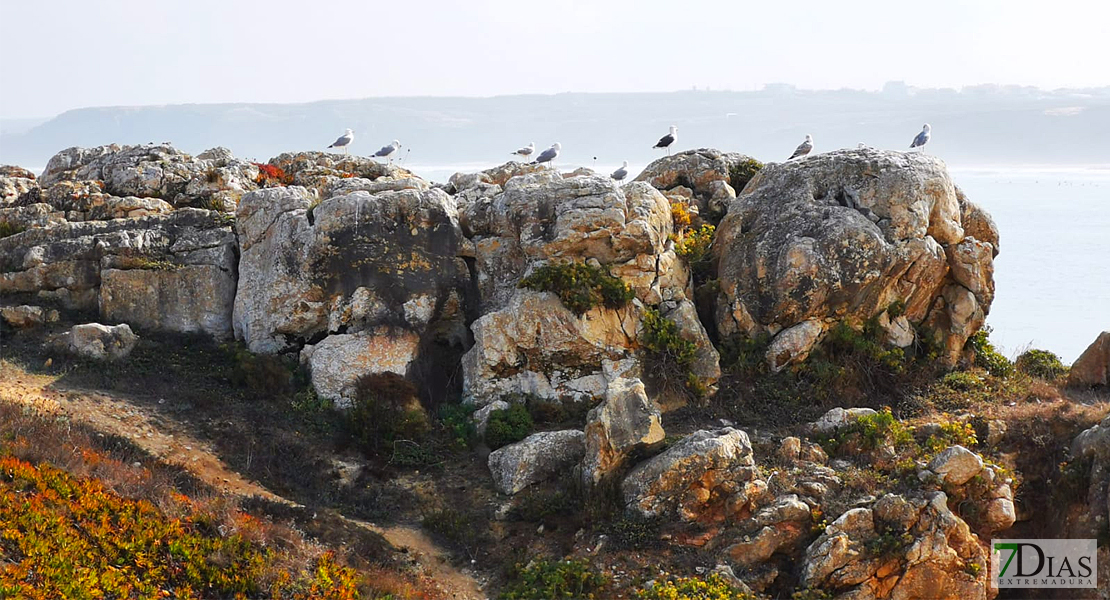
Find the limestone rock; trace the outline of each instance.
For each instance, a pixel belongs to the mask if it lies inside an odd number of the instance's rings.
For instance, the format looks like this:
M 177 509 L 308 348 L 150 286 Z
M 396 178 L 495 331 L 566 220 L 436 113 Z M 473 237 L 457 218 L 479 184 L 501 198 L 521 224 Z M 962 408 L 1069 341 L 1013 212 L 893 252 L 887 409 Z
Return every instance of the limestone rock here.
M 807 320 L 793 326 L 777 335 L 768 347 L 766 354 L 766 360 L 773 372 L 779 372 L 785 367 L 805 360 L 825 329 L 825 325 L 819 320 Z
M 127 324 L 108 326 L 96 323 L 74 325 L 71 330 L 57 337 L 53 342 L 55 347 L 79 356 L 95 360 L 112 361 L 126 358 L 131 352 L 137 342 L 138 338 Z
M 990 244 L 992 249 L 992 257 L 996 257 L 999 252 L 999 231 L 991 215 L 979 205 L 969 200 L 957 185 L 956 192 L 961 214 L 961 221 L 966 237 L 973 238 L 977 241 Z
M 735 167 L 755 160 L 743 154 L 721 152 L 715 149 L 701 148 L 677 153 L 657 160 L 648 165 L 634 181 L 646 182 L 662 192 L 683 186 L 690 191 L 690 197 L 696 200 L 698 208 L 704 211 L 721 213 L 728 208 L 728 202 L 740 192 L 747 181 L 733 177 L 732 171 Z
M 1110 386 L 1110 330 L 1101 333 L 1096 339 L 1080 356 L 1071 367 L 1067 381 L 1069 386 L 1076 387 Z
M 475 426 L 475 431 L 479 439 L 483 438 L 488 427 L 489 419 L 493 412 L 510 409 L 510 405 L 508 402 L 497 400 L 475 411 L 472 415 L 472 420 Z
M 758 528 L 754 534 L 726 549 L 727 553 L 736 565 L 749 568 L 767 561 L 774 553 L 782 551 L 793 551 L 796 544 L 809 535 L 812 519 L 810 507 L 793 494 L 788 494 L 777 499 L 770 505 L 759 510 L 752 520 L 754 526 Z
M 42 203 L 36 203 L 8 208 L 0 208 L 0 224 L 6 224 L 10 229 L 24 230 L 36 227 L 46 227 L 65 222 L 65 217 L 61 212 L 53 210 L 49 205 Z
M 449 181 L 457 193 L 466 191 L 482 184 L 500 186 L 504 186 L 507 181 L 517 176 L 541 172 L 547 169 L 546 165 L 539 164 L 510 161 L 505 164 L 476 173 L 469 174 L 463 173 L 457 173 L 451 176 Z
M 977 330 L 993 299 L 992 261 L 993 243 L 968 237 L 962 226 L 961 206 L 944 164 L 934 157 L 866 149 L 830 152 L 799 161 L 770 165 L 760 170 L 734 202 L 718 228 L 714 244 L 720 284 L 716 320 L 720 335 L 784 335 L 800 323 L 810 321 L 859 323 L 881 313 L 896 300 L 904 302 L 908 323 L 933 325 L 947 350 L 944 360 L 954 363 L 967 337 Z M 981 218 L 974 226 L 984 229 Z
M 15 167 L 7 167 L 6 174 L 0 174 L 0 208 L 16 207 L 39 202 L 40 188 L 32 173 Z
M 319 396 L 334 401 L 338 408 L 349 407 L 354 397 L 355 386 L 361 377 L 368 374 L 389 372 L 404 376 L 408 374 L 410 366 L 418 354 L 420 339 L 413 331 L 393 330 L 386 325 L 372 330 L 366 330 L 351 334 L 330 335 L 317 344 L 304 346 L 299 359 L 309 367 L 313 388 Z
M 830 434 L 846 426 L 853 425 L 861 416 L 877 414 L 875 410 L 868 408 L 854 408 L 846 409 L 838 407 L 830 410 L 818 420 L 810 425 L 811 429 L 815 432 L 821 434 Z
M 957 485 L 962 485 L 983 470 L 983 461 L 978 455 L 959 445 L 954 445 L 938 453 L 929 464 L 929 469 L 938 475 L 946 483 Z
M 608 384 L 605 402 L 588 412 L 585 430 L 585 456 L 582 466 L 583 481 L 588 486 L 595 485 L 608 475 L 619 469 L 632 456 L 656 448 L 662 444 L 664 436 L 659 409 L 647 396 L 643 383 L 637 379 L 618 379 Z
M 542 481 L 570 468 L 581 460 L 584 455 L 585 449 L 583 432 L 576 430 L 556 431 L 535 433 L 521 441 L 495 450 L 489 455 L 488 464 L 496 486 L 500 492 L 511 495 L 516 494 L 530 485 Z
M 0 316 L 7 324 L 16 329 L 27 329 L 41 326 L 46 323 L 58 321 L 59 316 L 57 310 L 48 310 L 38 306 L 24 305 L 18 306 L 7 306 L 0 308 Z
M 749 515 L 767 486 L 756 477 L 750 442 L 745 432 L 730 428 L 701 430 L 686 437 L 659 455 L 636 466 L 625 479 L 621 487 L 626 507 L 646 517 L 677 517 L 685 521 L 712 522 Z

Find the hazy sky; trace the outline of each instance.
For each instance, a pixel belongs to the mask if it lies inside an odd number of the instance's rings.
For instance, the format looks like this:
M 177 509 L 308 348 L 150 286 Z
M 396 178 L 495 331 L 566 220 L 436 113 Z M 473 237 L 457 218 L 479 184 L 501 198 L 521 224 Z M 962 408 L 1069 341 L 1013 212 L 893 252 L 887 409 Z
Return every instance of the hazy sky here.
M 1110 85 L 1106 40 L 1110 35 L 1110 3 L 1103 0 L 930 0 L 926 2 L 797 0 L 782 2 L 671 0 L 604 1 L 470 0 L 463 2 L 407 0 L 310 1 L 0 0 L 0 81 L 0 118 L 39 117 L 85 106 L 229 102 L 292 102 L 391 95 L 489 95 L 575 91 L 665 91 L 695 87 L 738 90 L 755 89 L 766 83 L 787 82 L 806 88 L 878 88 L 887 80 L 902 80 L 919 87 L 953 87 L 981 83 L 1007 83 L 1054 87 Z

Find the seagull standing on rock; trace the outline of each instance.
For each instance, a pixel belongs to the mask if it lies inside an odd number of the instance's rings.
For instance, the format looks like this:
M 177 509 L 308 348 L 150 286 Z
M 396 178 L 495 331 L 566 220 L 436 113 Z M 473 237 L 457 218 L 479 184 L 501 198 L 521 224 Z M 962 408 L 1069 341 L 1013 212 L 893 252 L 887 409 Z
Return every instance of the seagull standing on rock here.
M 925 144 L 931 139 L 931 129 L 930 125 L 926 123 L 923 127 L 922 131 L 913 139 L 910 148 L 921 148 L 923 153 Z
M 623 161 L 622 166 L 611 174 L 612 179 L 619 182 L 626 178 L 628 174 L 628 161 Z
M 534 162 L 537 163 L 553 163 L 554 159 L 557 158 L 561 150 L 561 143 L 556 142 L 549 148 L 541 153 Z
M 345 155 L 348 151 L 348 145 L 354 140 L 354 131 L 348 128 L 343 135 L 338 138 L 335 142 L 328 146 L 328 148 L 339 147 L 343 147 Z
M 389 157 L 398 150 L 402 146 L 398 140 L 393 140 L 391 144 L 383 147 L 372 156 L 376 157 L 383 158 Z M 389 158 L 390 162 L 392 162 L 392 158 Z
M 813 140 L 811 135 L 807 134 L 803 143 L 798 146 L 794 152 L 789 158 L 789 160 L 807 155 L 813 150 Z
M 534 142 L 531 142 L 526 146 L 518 149 L 510 154 L 516 155 L 522 158 L 527 158 L 533 154 L 535 150 L 535 146 Z
M 669 133 L 661 138 L 653 148 L 663 148 L 667 149 L 667 154 L 670 155 L 670 147 L 677 139 L 677 127 L 672 125 L 669 129 Z

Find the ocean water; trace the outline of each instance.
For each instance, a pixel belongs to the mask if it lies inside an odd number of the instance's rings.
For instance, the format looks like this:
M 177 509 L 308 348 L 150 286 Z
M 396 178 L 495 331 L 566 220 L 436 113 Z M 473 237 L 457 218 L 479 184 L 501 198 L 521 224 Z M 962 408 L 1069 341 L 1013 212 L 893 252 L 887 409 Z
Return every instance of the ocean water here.
M 1000 253 L 995 262 L 996 297 L 986 323 L 993 328 L 992 339 L 1011 359 L 1029 346 L 1057 352 L 1066 364 L 1074 361 L 1102 330 L 1110 330 L 1110 165 L 1062 167 L 963 167 L 950 165 L 952 177 L 971 199 L 990 211 L 1000 230 Z M 409 165 L 417 173 L 434 181 L 445 181 L 455 172 L 472 172 L 493 166 L 478 163 L 450 165 Z M 620 165 L 586 165 L 602 173 L 610 172 Z M 644 165 L 629 165 L 633 178 Z M 560 165 L 561 170 L 570 171 L 576 166 Z

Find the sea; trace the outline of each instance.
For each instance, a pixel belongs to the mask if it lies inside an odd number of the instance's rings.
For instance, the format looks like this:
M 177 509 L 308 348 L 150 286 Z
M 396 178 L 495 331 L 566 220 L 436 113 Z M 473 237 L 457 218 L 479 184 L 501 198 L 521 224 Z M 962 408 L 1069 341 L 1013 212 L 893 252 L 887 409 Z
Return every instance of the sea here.
M 1110 165 L 1040 166 L 965 166 L 948 165 L 954 182 L 972 199 L 990 212 L 1000 231 L 1000 252 L 995 261 L 996 296 L 987 319 L 992 342 L 1012 359 L 1028 348 L 1046 349 L 1059 355 L 1066 364 L 1074 361 L 1101 331 L 1110 331 Z M 470 163 L 449 165 L 406 165 L 416 173 L 432 181 L 446 181 L 454 172 L 473 172 L 495 165 Z M 592 164 L 584 165 L 606 174 L 620 165 Z M 630 165 L 631 178 L 645 165 Z M 572 170 L 576 165 L 560 165 L 561 170 Z

